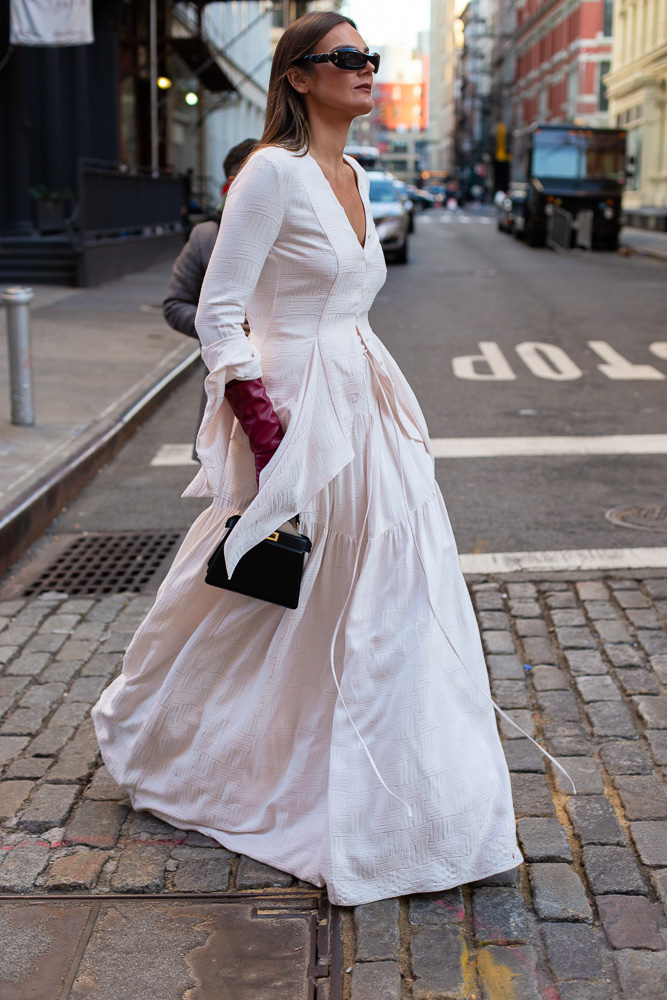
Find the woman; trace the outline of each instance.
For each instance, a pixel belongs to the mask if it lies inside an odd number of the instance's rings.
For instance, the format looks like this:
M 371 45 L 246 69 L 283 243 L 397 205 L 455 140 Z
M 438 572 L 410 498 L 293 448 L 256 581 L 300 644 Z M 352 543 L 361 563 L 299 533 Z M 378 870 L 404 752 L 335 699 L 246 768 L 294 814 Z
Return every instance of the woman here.
M 205 278 L 196 322 L 206 365 L 208 402 L 197 445 L 202 467 L 184 495 L 215 498 L 191 528 L 148 616 L 128 649 L 122 674 L 102 696 L 93 713 L 103 756 L 115 780 L 127 789 L 135 808 L 146 809 L 179 828 L 200 830 L 225 846 L 318 885 L 325 885 L 334 904 L 353 905 L 405 893 L 444 889 L 519 865 L 509 777 L 498 738 L 480 641 L 434 469 L 427 428 L 415 397 L 392 358 L 370 328 L 367 313 L 387 274 L 369 205 L 367 175 L 343 150 L 351 120 L 372 110 L 372 77 L 379 63 L 346 16 L 315 12 L 298 19 L 283 35 L 274 55 L 264 136 L 230 190 L 215 250 Z M 293 612 L 205 585 L 205 567 L 231 513 L 244 512 L 225 549 L 230 574 L 241 556 L 287 519 L 301 514 L 301 531 L 312 540 L 298 608 Z M 242 328 L 246 308 L 252 332 L 247 340 Z

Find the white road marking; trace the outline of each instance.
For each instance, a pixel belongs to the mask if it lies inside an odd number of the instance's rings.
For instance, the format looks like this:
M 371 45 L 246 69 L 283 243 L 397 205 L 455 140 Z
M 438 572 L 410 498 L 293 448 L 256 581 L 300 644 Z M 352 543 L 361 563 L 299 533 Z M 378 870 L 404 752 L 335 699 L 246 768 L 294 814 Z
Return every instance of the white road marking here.
M 556 381 L 564 381 L 575 380 L 582 377 L 583 372 L 558 345 L 538 342 L 524 342 L 516 345 L 515 350 L 523 362 L 536 377 Z
M 531 373 L 538 378 L 554 381 L 569 381 L 582 378 L 584 373 L 562 348 L 554 344 L 530 341 L 517 344 L 514 349 Z M 457 378 L 478 381 L 512 381 L 517 377 L 497 342 L 478 342 L 479 354 L 452 357 L 452 372 Z M 631 362 L 605 341 L 588 341 L 588 346 L 605 362 L 596 366 L 609 380 L 665 380 L 666 376 L 652 365 Z M 648 349 L 657 357 L 667 359 L 667 342 L 654 342 Z
M 156 454 L 149 464 L 152 466 L 173 466 L 196 465 L 200 464 L 192 457 L 193 446 L 190 442 L 189 444 L 165 444 L 161 445 Z
M 667 434 L 641 434 L 637 435 L 513 437 L 446 438 L 431 439 L 431 444 L 436 458 L 478 458 L 483 457 L 548 456 L 635 455 L 667 454 Z
M 604 341 L 590 340 L 587 345 L 602 359 L 604 363 L 596 366 L 609 378 L 615 380 L 664 380 L 666 376 L 652 365 L 638 364 L 632 363 L 621 355 L 610 345 Z M 657 352 L 655 356 L 661 356 Z
M 473 222 L 486 225 L 490 225 L 494 223 L 494 218 L 489 216 L 469 215 L 462 211 L 455 211 L 445 210 L 442 214 L 436 215 L 421 214 L 419 224 L 425 223 L 438 222 L 445 223 L 460 222 L 468 224 Z
M 466 356 L 452 357 L 452 367 L 455 377 L 460 379 L 480 381 L 514 381 L 517 377 L 499 346 L 496 342 L 478 342 L 479 354 Z M 480 371 L 476 366 L 481 364 L 486 370 Z
M 596 570 L 667 569 L 667 547 L 649 548 L 585 549 L 544 551 L 461 554 L 459 558 L 462 571 L 467 574 Z M 619 435 L 607 437 L 435 439 L 431 441 L 436 457 L 484 457 L 513 455 L 667 454 L 667 435 Z M 151 462 L 151 466 L 194 466 L 198 464 L 192 457 L 192 444 L 162 444 Z
M 466 458 L 543 457 L 608 455 L 667 455 L 667 434 L 646 434 L 640 435 L 513 437 L 447 438 L 431 438 L 431 445 L 436 459 Z M 150 463 L 151 467 L 198 465 L 192 457 L 192 444 L 162 444 Z
M 667 547 L 649 548 L 583 549 L 545 551 L 463 554 L 459 556 L 462 572 L 469 574 L 509 573 L 525 571 L 534 572 L 611 570 L 652 569 L 667 569 Z

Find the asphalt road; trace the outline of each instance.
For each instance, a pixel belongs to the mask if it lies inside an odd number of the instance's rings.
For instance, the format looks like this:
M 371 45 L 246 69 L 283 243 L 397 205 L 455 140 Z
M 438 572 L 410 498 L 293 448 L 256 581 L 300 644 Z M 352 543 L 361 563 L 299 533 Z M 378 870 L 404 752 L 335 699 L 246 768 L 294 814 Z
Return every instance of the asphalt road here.
M 493 439 L 490 457 L 450 457 L 437 459 L 436 469 L 462 553 L 667 546 L 667 531 L 647 532 L 614 526 L 605 519 L 605 511 L 623 503 L 666 500 L 666 454 L 645 454 L 641 435 L 667 434 L 667 263 L 613 254 L 561 255 L 547 249 L 532 249 L 497 231 L 492 217 L 470 211 L 456 215 L 435 211 L 418 217 L 408 266 L 393 266 L 371 314 L 372 326 L 397 359 L 420 400 L 433 439 L 445 439 L 445 453 L 452 439 Z M 199 404 L 200 378 L 195 376 L 177 392 L 53 525 L 51 531 L 104 531 L 187 527 L 206 502 L 179 499 L 196 467 L 185 465 L 150 465 L 162 447 L 191 442 Z M 635 442 L 611 455 L 517 455 L 534 437 L 632 435 Z

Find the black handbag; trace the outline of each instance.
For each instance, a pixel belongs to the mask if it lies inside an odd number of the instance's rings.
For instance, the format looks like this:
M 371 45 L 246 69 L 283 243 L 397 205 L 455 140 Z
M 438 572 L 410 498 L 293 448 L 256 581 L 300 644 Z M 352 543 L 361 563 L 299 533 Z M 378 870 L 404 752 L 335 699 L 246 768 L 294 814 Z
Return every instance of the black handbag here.
M 204 581 L 210 585 L 295 610 L 298 605 L 304 557 L 313 548 L 310 539 L 300 533 L 288 522 L 272 533 L 255 546 L 240 559 L 230 579 L 227 573 L 224 556 L 224 546 L 231 532 L 240 519 L 240 515 L 233 515 L 226 522 L 227 531 L 208 562 L 208 570 Z

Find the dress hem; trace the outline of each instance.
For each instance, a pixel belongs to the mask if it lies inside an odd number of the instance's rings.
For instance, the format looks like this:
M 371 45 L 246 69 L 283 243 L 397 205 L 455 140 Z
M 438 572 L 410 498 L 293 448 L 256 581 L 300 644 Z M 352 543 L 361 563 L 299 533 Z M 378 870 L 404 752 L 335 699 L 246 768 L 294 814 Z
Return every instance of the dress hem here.
M 177 829 L 198 832 L 213 839 L 225 849 L 237 854 L 241 854 L 259 863 L 291 875 L 301 881 L 310 884 L 316 889 L 325 889 L 329 900 L 333 905 L 351 907 L 400 896 L 444 891 L 484 879 L 519 866 L 524 860 L 517 846 L 514 853 L 510 853 L 501 861 L 497 861 L 480 872 L 471 873 L 469 877 L 458 876 L 433 883 L 421 883 L 411 886 L 399 885 L 387 891 L 372 890 L 352 899 L 347 894 L 338 892 L 327 884 L 320 876 L 320 881 L 315 881 L 313 874 L 284 867 L 283 861 L 258 856 L 245 850 L 240 851 L 223 840 L 224 834 L 202 825 L 191 824 L 176 820 L 172 816 L 157 809 L 137 807 L 137 811 L 146 811 Z M 363 884 L 369 886 L 368 880 Z

